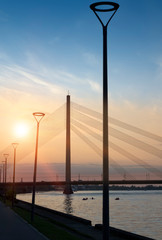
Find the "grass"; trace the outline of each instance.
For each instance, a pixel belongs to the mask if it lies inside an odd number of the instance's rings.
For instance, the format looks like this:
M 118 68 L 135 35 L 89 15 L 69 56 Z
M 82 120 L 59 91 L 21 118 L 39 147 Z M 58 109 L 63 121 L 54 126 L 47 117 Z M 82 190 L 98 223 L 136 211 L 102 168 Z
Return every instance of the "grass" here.
M 33 223 L 31 223 L 31 216 L 30 212 L 24 209 L 22 209 L 18 207 L 14 207 L 14 209 L 13 210 L 26 221 L 30 224 L 40 232 L 44 235 L 51 240 L 80 240 L 83 238 L 74 235 L 68 232 L 68 230 L 64 229 L 62 225 L 61 227 L 58 226 L 53 222 L 45 218 L 39 216 L 35 214 Z M 6 200 L 5 204 L 10 207 L 11 207 L 11 201 L 7 200 Z M 0 201 L 4 201 L 3 200 L 0 196 Z
M 81 240 L 81 238 L 73 235 L 72 234 L 68 232 L 64 229 L 58 227 L 53 223 L 47 219 L 41 217 L 37 215 L 34 216 L 34 220 L 32 224 L 31 223 L 31 216 L 30 212 L 27 211 L 23 209 L 16 207 L 15 206 L 14 211 L 34 227 L 40 232 L 50 239 L 51 240 Z

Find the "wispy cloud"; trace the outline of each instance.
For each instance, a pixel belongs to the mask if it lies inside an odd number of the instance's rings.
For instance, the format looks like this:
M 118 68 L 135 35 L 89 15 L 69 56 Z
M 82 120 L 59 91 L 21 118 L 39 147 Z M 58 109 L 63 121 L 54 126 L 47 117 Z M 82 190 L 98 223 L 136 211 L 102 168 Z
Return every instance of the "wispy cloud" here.
M 15 89 L 16 87 L 17 86 L 32 87 L 34 83 L 38 88 L 41 87 L 46 88 L 46 90 L 52 93 L 57 94 L 64 94 L 66 88 L 63 84 L 63 83 L 68 82 L 76 81 L 76 78 L 72 74 L 64 72 L 52 72 L 49 77 L 48 70 L 47 70 L 42 73 L 39 70 L 39 75 L 38 73 L 34 73 L 29 70 L 16 65 L 9 66 L 5 65 L 1 65 L 3 71 L 1 72 L 0 81 L 5 83 L 5 85 L 14 86 Z M 55 84 L 50 82 L 49 79 L 51 80 L 51 79 L 57 83 L 59 78 L 61 84 Z M 17 84 L 15 86 L 14 82 L 15 83 Z M 47 74 L 44 73 L 46 72 Z
M 101 87 L 91 76 L 87 77 L 84 73 L 83 76 L 78 76 L 71 71 L 69 71 L 65 68 L 63 66 L 59 68 L 52 68 L 50 64 L 45 63 L 41 61 L 37 55 L 27 51 L 25 54 L 26 58 L 22 65 L 16 64 L 11 61 L 9 58 L 8 61 L 4 61 L 4 57 L 2 55 L 2 61 L 0 58 L 0 66 L 1 70 L 0 77 L 1 86 L 2 86 L 11 90 L 16 90 L 20 92 L 25 92 L 28 94 L 36 96 L 45 96 L 52 97 L 54 96 L 58 98 L 65 96 L 68 90 L 74 95 L 72 96 L 78 98 L 82 95 L 86 94 L 86 89 L 90 86 L 92 95 L 97 92 L 101 94 Z
M 91 80 L 88 80 L 88 82 L 92 90 L 96 92 L 101 93 L 101 87 L 98 83 Z
M 50 91 L 53 93 L 58 94 L 63 93 L 64 91 L 64 89 L 54 84 L 52 84 L 39 77 L 32 73 L 28 72 L 28 70 L 21 68 L 17 66 L 13 66 L 15 67 L 6 67 L 10 70 L 20 75 L 21 76 L 25 77 L 26 79 L 32 81 L 32 82 L 37 84 L 38 85 L 45 87 Z
M 51 63 L 47 64 L 43 62 L 35 55 L 29 51 L 28 50 L 25 54 L 27 59 L 27 62 L 29 66 L 29 69 L 32 69 L 34 73 L 39 73 L 39 77 L 40 76 L 46 79 L 51 82 L 54 81 L 59 83 L 60 84 L 66 84 L 66 83 L 74 85 L 78 83 L 79 84 L 84 84 L 85 81 L 84 78 L 76 76 L 76 75 L 71 72 L 73 71 L 68 71 L 63 67 L 50 67 Z

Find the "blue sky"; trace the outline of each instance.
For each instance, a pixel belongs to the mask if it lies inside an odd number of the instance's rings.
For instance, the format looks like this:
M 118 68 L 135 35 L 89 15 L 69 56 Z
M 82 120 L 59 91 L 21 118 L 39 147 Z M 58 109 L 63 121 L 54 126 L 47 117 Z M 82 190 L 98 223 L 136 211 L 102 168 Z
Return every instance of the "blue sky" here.
M 96 94 L 101 94 L 102 84 L 102 29 L 97 19 L 93 13 L 89 8 L 90 3 L 95 2 L 85 0 L 79 1 L 65 0 L 61 1 L 49 0 L 22 1 L 0 0 L 0 27 L 1 31 L 0 46 L 0 63 L 3 70 L 3 66 L 22 68 L 26 71 L 43 80 L 41 81 L 33 81 L 32 84 L 38 84 L 37 89 L 41 92 L 39 88 L 42 86 L 51 88 L 51 84 L 57 89 L 59 94 L 64 88 L 65 93 L 69 90 L 74 97 L 84 98 L 92 97 Z M 161 101 L 161 86 L 162 43 L 161 45 L 162 33 L 161 29 L 162 19 L 161 13 L 162 5 L 161 0 L 145 0 L 139 1 L 119 0 L 120 7 L 109 26 L 108 38 L 109 48 L 109 62 L 110 92 L 112 99 L 119 100 L 125 99 L 142 104 L 147 104 L 153 101 Z M 2 86 L 15 88 L 21 91 L 23 87 L 22 83 L 16 84 L 10 80 L 2 83 Z M 43 89 L 42 94 L 48 95 L 48 88 L 46 93 Z M 21 74 L 16 72 L 20 77 Z M 57 93 L 56 89 L 53 93 Z
M 1 126 L 5 126 L 0 131 L 2 135 L 6 137 L 6 140 L 3 139 L 2 145 L 8 144 L 9 138 L 8 126 L 20 117 L 30 118 L 33 111 L 52 112 L 65 102 L 65 97 L 69 90 L 73 101 L 91 108 L 98 111 L 102 112 L 102 27 L 94 14 L 88 6 L 96 1 L 88 0 L 64 0 L 60 1 L 52 0 L 0 0 L 0 96 Z M 132 124 L 153 132 L 160 134 L 162 115 L 162 36 L 162 0 L 118 0 L 120 7 L 111 22 L 108 28 L 109 89 L 110 105 L 110 114 L 115 117 Z

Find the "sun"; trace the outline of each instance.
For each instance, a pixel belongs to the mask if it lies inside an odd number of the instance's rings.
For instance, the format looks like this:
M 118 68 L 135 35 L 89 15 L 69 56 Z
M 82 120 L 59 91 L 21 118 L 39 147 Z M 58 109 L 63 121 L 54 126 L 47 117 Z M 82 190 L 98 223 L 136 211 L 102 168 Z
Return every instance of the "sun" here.
M 21 138 L 26 136 L 28 134 L 29 130 L 28 126 L 26 125 L 28 124 L 23 123 L 20 123 L 16 124 L 16 125 L 14 129 L 14 132 L 16 136 L 17 137 Z

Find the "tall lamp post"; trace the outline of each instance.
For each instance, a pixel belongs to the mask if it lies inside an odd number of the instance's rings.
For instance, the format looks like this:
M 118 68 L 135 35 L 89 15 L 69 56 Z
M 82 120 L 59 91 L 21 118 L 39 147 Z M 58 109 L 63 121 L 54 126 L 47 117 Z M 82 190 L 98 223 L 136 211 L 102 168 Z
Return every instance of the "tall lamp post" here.
M 6 200 L 6 192 L 5 179 L 5 161 L 2 161 L 2 165 L 3 175 L 3 199 L 5 203 Z
M 5 159 L 4 163 L 5 165 L 5 178 L 4 176 L 5 183 L 6 185 L 7 179 L 7 161 L 9 154 L 3 154 Z
M 14 151 L 14 157 L 13 172 L 13 178 L 12 193 L 12 209 L 14 206 L 14 199 L 15 195 L 14 197 L 15 193 L 15 172 L 16 158 L 16 150 L 18 146 L 18 143 L 12 143 L 12 144 Z
M 5 159 L 3 162 L 4 162 L 4 182 L 5 186 L 4 191 L 4 201 L 6 201 L 7 186 L 7 159 L 9 155 L 9 154 L 6 153 L 4 154 L 3 155 Z
M 109 23 L 119 7 L 119 4 L 112 2 L 97 2 L 90 5 L 91 10 L 94 12 L 101 24 L 103 29 L 103 215 L 102 213 L 103 219 L 102 218 L 103 224 L 103 240 L 109 240 L 110 238 L 109 234 L 110 230 L 109 215 L 109 158 L 108 137 L 108 78 L 107 57 L 107 28 Z M 110 12 L 112 13 L 108 20 L 106 24 L 103 23 L 99 15 L 97 14 L 101 12 Z
M 2 181 L 4 184 L 5 180 L 5 163 L 4 165 L 5 161 L 2 161 Z
M 2 167 L 0 165 L 0 184 L 1 182 L 2 171 Z
M 37 127 L 36 140 L 35 155 L 34 169 L 33 180 L 33 186 L 32 201 L 31 216 L 31 221 L 35 220 L 34 219 L 34 210 L 35 200 L 35 196 L 36 180 L 37 167 L 37 163 L 38 147 L 38 142 L 39 130 L 39 126 L 40 122 L 44 116 L 46 114 L 39 112 L 34 112 L 33 115 L 37 123 Z

